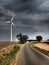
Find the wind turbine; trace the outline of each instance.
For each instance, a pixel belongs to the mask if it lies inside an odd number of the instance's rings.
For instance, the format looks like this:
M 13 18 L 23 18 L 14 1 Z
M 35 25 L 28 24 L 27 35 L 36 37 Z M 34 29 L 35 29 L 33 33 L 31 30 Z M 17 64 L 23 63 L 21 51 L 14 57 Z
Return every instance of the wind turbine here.
M 13 24 L 13 20 L 15 16 L 15 14 L 11 19 L 11 20 L 6 22 L 2 22 L 2 24 L 10 24 L 11 28 L 11 40 L 10 40 L 12 43 L 12 27 L 14 26 L 15 28 L 14 22 Z

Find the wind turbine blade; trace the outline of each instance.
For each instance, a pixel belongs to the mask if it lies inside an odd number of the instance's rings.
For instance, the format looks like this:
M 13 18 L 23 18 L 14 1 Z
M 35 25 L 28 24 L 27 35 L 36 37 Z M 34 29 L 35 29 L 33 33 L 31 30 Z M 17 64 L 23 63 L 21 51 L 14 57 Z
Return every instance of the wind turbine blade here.
M 14 23 L 12 21 L 12 25 L 15 27 Z
M 9 21 L 5 22 L 0 22 L 0 24 L 9 24 L 11 22 Z
M 12 22 L 13 20 L 15 16 L 15 14 L 11 19 Z
M 6 24 L 7 22 L 7 24 L 11 22 L 10 21 L 4 22 L 2 22 Z

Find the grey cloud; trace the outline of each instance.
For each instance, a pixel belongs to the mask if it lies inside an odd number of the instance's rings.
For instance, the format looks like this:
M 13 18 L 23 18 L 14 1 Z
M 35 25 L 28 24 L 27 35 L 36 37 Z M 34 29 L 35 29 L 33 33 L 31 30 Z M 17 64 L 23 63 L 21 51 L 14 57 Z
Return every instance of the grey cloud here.
M 16 15 L 16 20 L 19 21 L 22 23 L 24 22 L 24 24 L 27 23 L 29 24 L 31 23 L 31 24 L 38 24 L 42 22 L 44 23 L 44 20 L 45 22 L 49 20 L 49 13 L 48 14 L 33 14 L 33 15 L 32 14 L 24 14 L 24 13 L 21 13 L 21 14 Z M 46 20 L 46 21 L 45 20 Z
M 40 9 L 40 7 L 44 9 L 44 7 L 41 7 L 44 2 L 48 2 L 48 0 L 41 0 L 41 1 L 40 0 L 2 0 L 0 2 L 2 4 L 0 6 L 2 5 L 6 10 L 11 10 L 11 11 L 13 10 L 14 12 L 23 12 L 27 10 L 28 13 L 30 12 L 30 13 L 34 13 L 34 12 L 42 12 L 42 9 Z M 45 12 L 46 10 L 44 10 Z M 46 8 L 45 9 L 46 9 Z
M 46 32 L 46 33 L 49 32 L 49 12 L 44 12 L 44 13 L 41 12 L 41 13 L 38 12 L 42 11 L 42 9 L 39 9 L 39 6 L 41 6 L 43 2 L 44 3 L 44 1 L 46 1 L 46 0 L 41 0 L 40 2 L 39 0 L 9 0 L 7 1 L 7 0 L 1 0 L 0 3 L 2 3 L 2 4 L 0 4 L 0 22 L 4 22 L 11 19 L 12 16 L 15 15 L 15 17 L 13 21 L 16 27 L 16 29 L 13 28 L 13 36 L 15 36 L 17 33 L 22 32 L 22 33 L 25 33 L 32 36 L 32 34 L 36 33 L 35 34 L 39 32 L 43 32 L 44 33 Z M 1 36 L 1 34 L 3 34 L 3 31 L 4 31 L 4 34 L 7 33 L 7 30 L 10 31 L 10 25 L 7 24 L 2 24 L 2 25 L 0 25 L 0 31 L 2 31 L 0 32 L 0 36 Z M 10 32 L 8 32 L 8 36 Z M 2 33 L 1 33 L 2 32 Z M 41 34 L 41 33 L 40 34 Z M 3 35 L 4 36 L 4 35 Z M 6 35 L 7 36 L 7 35 Z M 7 38 L 8 38 L 8 37 Z
M 2 12 L 0 12 L 0 17 L 4 16 L 5 14 Z
M 38 26 L 39 25 L 43 26 L 44 25 L 47 26 L 47 23 L 49 25 L 48 19 L 49 20 L 49 13 L 48 14 L 25 14 L 25 13 L 16 13 L 15 19 L 14 19 L 14 23 L 16 24 L 17 27 L 32 27 L 34 25 L 35 26 L 37 25 Z M 4 17 L 5 20 L 4 21 L 6 21 L 6 20 L 10 20 L 11 17 L 7 16 Z M 12 14 L 13 12 L 12 13 L 10 12 Z M 7 14 L 8 14 L 8 13 Z M 2 20 L 3 21 L 3 20 Z

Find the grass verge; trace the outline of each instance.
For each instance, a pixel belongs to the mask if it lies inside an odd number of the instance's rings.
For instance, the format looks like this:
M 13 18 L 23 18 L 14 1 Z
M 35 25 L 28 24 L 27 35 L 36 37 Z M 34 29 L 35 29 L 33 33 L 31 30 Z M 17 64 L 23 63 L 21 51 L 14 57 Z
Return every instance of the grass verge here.
M 49 51 L 47 51 L 38 47 L 37 47 L 33 44 L 32 43 L 32 47 L 38 50 L 44 54 L 48 56 L 49 56 Z
M 21 49 L 20 48 L 19 46 L 14 46 L 13 50 L 8 54 L 7 53 L 2 55 L 4 56 L 0 58 L 0 65 L 9 65 L 12 60 L 17 52 Z

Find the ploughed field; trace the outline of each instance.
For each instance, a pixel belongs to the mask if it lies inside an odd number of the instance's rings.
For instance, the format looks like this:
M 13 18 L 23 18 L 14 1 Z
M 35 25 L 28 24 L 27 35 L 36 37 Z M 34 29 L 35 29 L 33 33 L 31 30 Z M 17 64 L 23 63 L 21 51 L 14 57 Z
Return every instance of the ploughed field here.
M 13 44 L 17 42 L 0 42 L 0 50 Z

